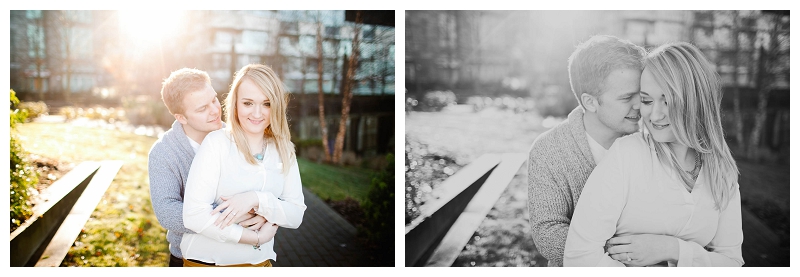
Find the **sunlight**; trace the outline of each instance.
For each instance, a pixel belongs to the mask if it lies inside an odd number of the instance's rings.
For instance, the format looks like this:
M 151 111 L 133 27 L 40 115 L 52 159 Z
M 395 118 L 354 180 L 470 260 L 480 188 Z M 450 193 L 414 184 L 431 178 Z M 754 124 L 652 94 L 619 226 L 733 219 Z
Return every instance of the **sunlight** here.
M 121 33 L 134 43 L 145 47 L 154 45 L 170 35 L 175 34 L 182 22 L 184 11 L 172 11 L 160 10 L 156 11 L 142 10 L 123 10 L 119 12 L 119 25 Z

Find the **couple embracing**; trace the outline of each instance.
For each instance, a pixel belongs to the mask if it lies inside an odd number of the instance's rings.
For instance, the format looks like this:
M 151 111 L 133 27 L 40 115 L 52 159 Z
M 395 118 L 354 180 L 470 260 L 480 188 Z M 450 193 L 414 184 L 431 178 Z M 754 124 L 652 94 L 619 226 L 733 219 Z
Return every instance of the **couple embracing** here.
M 713 66 L 698 48 L 688 43 L 666 43 L 647 52 L 641 47 L 612 36 L 595 36 L 578 46 L 569 59 L 570 85 L 580 105 L 569 114 L 567 120 L 539 136 L 529 151 L 528 176 L 530 221 L 535 245 L 552 266 L 743 266 L 741 247 L 743 240 L 737 166 L 723 137 L 720 110 L 722 93 L 719 77 Z
M 201 70 L 184 68 L 173 72 L 163 83 L 161 94 L 165 105 L 176 120 L 171 127 L 150 149 L 148 166 L 152 206 L 159 222 L 167 231 L 171 267 L 238 266 L 270 267 L 277 254 L 273 251 L 274 237 L 279 227 L 298 228 L 302 222 L 305 206 L 298 166 L 288 126 L 286 114 L 288 94 L 283 84 L 270 67 L 258 64 L 243 66 L 236 74 L 226 98 L 223 110 L 207 73 Z M 224 110 L 225 122 L 221 122 Z

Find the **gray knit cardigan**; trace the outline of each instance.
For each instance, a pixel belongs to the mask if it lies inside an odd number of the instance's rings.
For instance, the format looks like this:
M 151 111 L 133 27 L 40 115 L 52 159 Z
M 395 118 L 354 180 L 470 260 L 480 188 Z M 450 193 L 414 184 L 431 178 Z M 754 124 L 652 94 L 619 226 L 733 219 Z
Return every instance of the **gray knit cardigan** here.
M 148 169 L 150 184 L 150 193 L 153 209 L 159 222 L 167 231 L 167 237 L 170 253 L 177 258 L 183 258 L 180 248 L 180 244 L 184 233 L 196 233 L 183 225 L 183 199 L 186 182 L 195 153 L 181 124 L 176 120 L 170 129 L 158 140 L 152 146 L 149 153 Z
M 528 205 L 533 239 L 538 250 L 548 261 L 548 266 L 562 266 L 564 248 L 571 218 L 581 192 L 587 179 L 596 165 L 589 147 L 583 122 L 583 109 L 579 106 L 570 113 L 565 121 L 538 136 L 529 150 L 528 167 Z

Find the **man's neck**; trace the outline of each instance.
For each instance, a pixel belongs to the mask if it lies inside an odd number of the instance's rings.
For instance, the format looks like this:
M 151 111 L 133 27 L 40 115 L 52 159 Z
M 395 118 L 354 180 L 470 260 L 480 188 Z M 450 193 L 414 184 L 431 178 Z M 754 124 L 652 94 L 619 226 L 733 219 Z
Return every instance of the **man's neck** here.
M 204 132 L 198 131 L 184 124 L 182 126 L 187 137 L 191 139 L 199 144 L 202 144 L 202 142 L 206 136 L 209 132 Z
M 586 111 L 584 114 L 583 119 L 584 126 L 588 135 L 598 143 L 606 149 L 609 149 L 617 138 L 621 137 L 623 134 L 614 131 L 606 127 L 598 118 L 596 113 Z

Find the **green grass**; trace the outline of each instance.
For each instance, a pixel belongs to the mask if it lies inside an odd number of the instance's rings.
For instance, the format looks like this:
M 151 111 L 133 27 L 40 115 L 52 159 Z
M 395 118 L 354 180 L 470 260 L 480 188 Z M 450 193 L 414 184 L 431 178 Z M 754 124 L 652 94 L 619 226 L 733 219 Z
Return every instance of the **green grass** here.
M 120 160 L 124 163 L 82 231 L 61 266 L 88 266 L 99 267 L 122 266 L 167 266 L 169 259 L 168 243 L 165 236 L 166 231 L 158 222 L 153 212 L 149 194 L 149 180 L 147 171 L 148 151 L 156 139 L 117 131 L 73 126 L 69 124 L 29 123 L 18 125 L 20 142 L 26 151 L 56 160 L 78 164 L 83 161 Z M 323 199 L 341 200 L 349 196 L 362 203 L 366 198 L 373 171 L 359 168 L 345 168 L 315 163 L 304 159 L 299 159 L 300 174 L 304 186 Z
M 67 124 L 28 123 L 19 125 L 18 129 L 23 147 L 29 152 L 53 159 L 77 164 L 83 161 L 102 160 L 122 160 L 124 163 L 82 231 L 61 266 L 166 266 L 169 258 L 168 245 L 165 236 L 165 230 L 159 224 L 152 210 L 149 194 L 149 182 L 147 172 L 147 153 L 156 139 L 117 131 L 78 127 Z
M 299 157 L 298 164 L 303 186 L 318 196 L 323 199 L 342 200 L 349 196 L 361 203 L 366 200 L 372 175 L 375 171 L 353 167 L 340 167 L 324 164 L 319 164 Z

